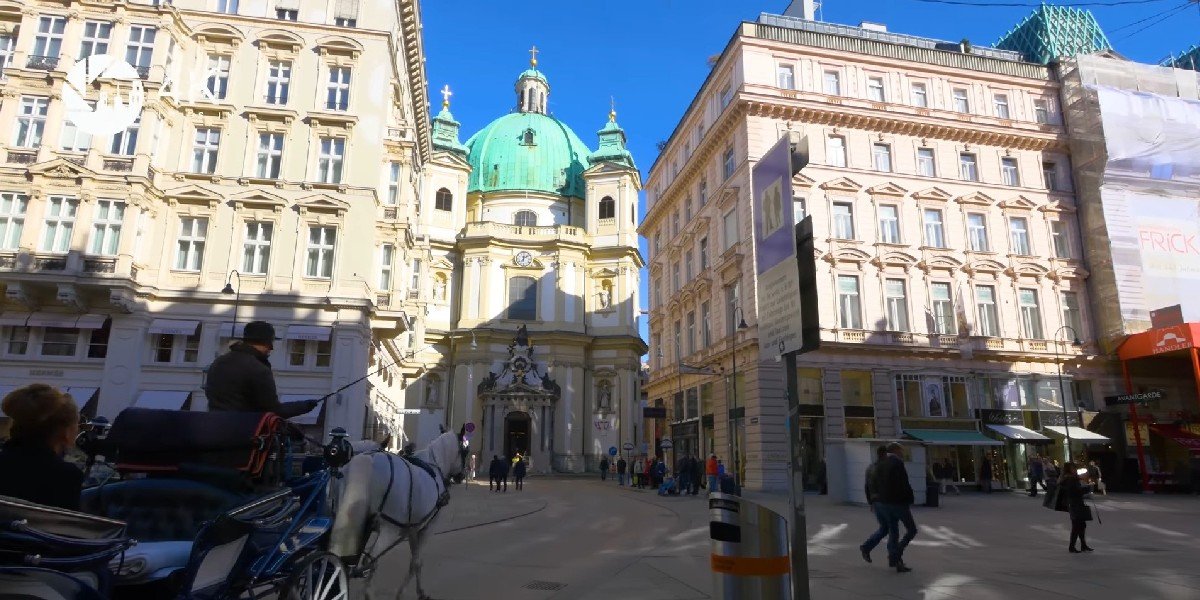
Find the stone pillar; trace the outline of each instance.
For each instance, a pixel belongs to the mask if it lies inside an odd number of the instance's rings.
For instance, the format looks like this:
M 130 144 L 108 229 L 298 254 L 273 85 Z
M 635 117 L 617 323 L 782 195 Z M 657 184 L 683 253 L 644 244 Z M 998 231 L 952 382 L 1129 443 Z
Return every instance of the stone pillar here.
M 562 365 L 555 368 L 553 378 L 561 386 L 562 394 L 555 409 L 554 438 L 555 451 L 553 459 L 554 468 L 559 471 L 568 472 L 578 472 L 582 470 L 582 441 L 584 437 L 579 429 L 585 424 L 583 378 L 582 367 Z

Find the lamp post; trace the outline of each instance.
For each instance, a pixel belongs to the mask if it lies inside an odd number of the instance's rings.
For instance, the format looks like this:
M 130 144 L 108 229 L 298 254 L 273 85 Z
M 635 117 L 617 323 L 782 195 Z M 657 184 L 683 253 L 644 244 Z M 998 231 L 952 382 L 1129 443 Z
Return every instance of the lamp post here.
M 236 329 L 238 308 L 240 301 L 240 273 L 236 270 L 232 270 L 227 276 L 227 281 L 221 293 L 227 295 L 231 294 L 235 295 L 235 300 L 233 312 L 233 323 L 231 329 L 231 338 L 237 338 Z M 236 291 L 231 282 L 236 277 L 237 285 Z
M 734 315 L 738 321 L 735 329 L 731 335 L 732 345 L 732 379 L 730 385 L 732 396 L 731 406 L 727 406 L 727 431 L 729 451 L 735 486 L 741 486 L 736 438 L 733 421 L 733 411 L 737 406 L 737 365 L 736 356 L 737 332 L 749 328 L 744 319 L 744 314 L 740 306 L 734 309 Z
M 1064 385 L 1062 363 L 1060 359 L 1059 344 L 1059 334 L 1063 333 L 1067 330 L 1071 331 L 1072 340 L 1071 344 L 1076 347 L 1082 345 L 1074 328 L 1068 325 L 1062 325 L 1055 333 L 1054 337 L 1055 345 L 1054 343 L 1059 388 L 1060 392 L 1060 403 L 1064 424 L 1066 452 L 1066 462 L 1072 462 L 1072 454 L 1071 445 L 1070 428 L 1066 403 L 1067 398 Z M 1082 418 L 1079 423 L 1082 425 Z

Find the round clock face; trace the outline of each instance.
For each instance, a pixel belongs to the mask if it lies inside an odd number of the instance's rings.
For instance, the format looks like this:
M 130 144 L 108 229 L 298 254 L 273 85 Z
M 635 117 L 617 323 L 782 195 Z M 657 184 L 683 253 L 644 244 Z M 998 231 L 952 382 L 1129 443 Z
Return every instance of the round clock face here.
M 529 252 L 525 251 L 521 251 L 515 256 L 515 261 L 518 266 L 526 267 L 532 264 L 533 257 Z

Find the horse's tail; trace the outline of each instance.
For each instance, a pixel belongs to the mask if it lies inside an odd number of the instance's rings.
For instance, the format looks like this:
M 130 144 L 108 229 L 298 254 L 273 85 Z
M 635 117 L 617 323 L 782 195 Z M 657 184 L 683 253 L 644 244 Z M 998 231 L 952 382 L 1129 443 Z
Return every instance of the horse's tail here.
M 373 478 L 373 455 L 355 455 L 342 470 L 341 490 L 330 536 L 329 551 L 342 558 L 358 557 L 362 552 L 366 542 L 368 521 L 371 508 L 371 486 Z

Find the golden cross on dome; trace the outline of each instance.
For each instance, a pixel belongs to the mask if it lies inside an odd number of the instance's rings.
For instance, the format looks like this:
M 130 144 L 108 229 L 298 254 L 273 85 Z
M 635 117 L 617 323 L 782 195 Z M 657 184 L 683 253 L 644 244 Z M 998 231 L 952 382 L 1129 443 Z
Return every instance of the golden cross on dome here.
M 536 67 L 538 65 L 536 56 L 539 51 L 536 47 L 536 45 L 533 45 L 530 50 L 531 57 L 530 64 L 532 67 Z
M 440 92 L 443 96 L 443 108 L 448 108 L 450 103 L 449 99 L 452 94 L 447 83 Z
M 610 122 L 615 122 L 616 117 L 615 104 L 615 98 L 612 96 L 610 96 L 610 115 L 609 113 Z

